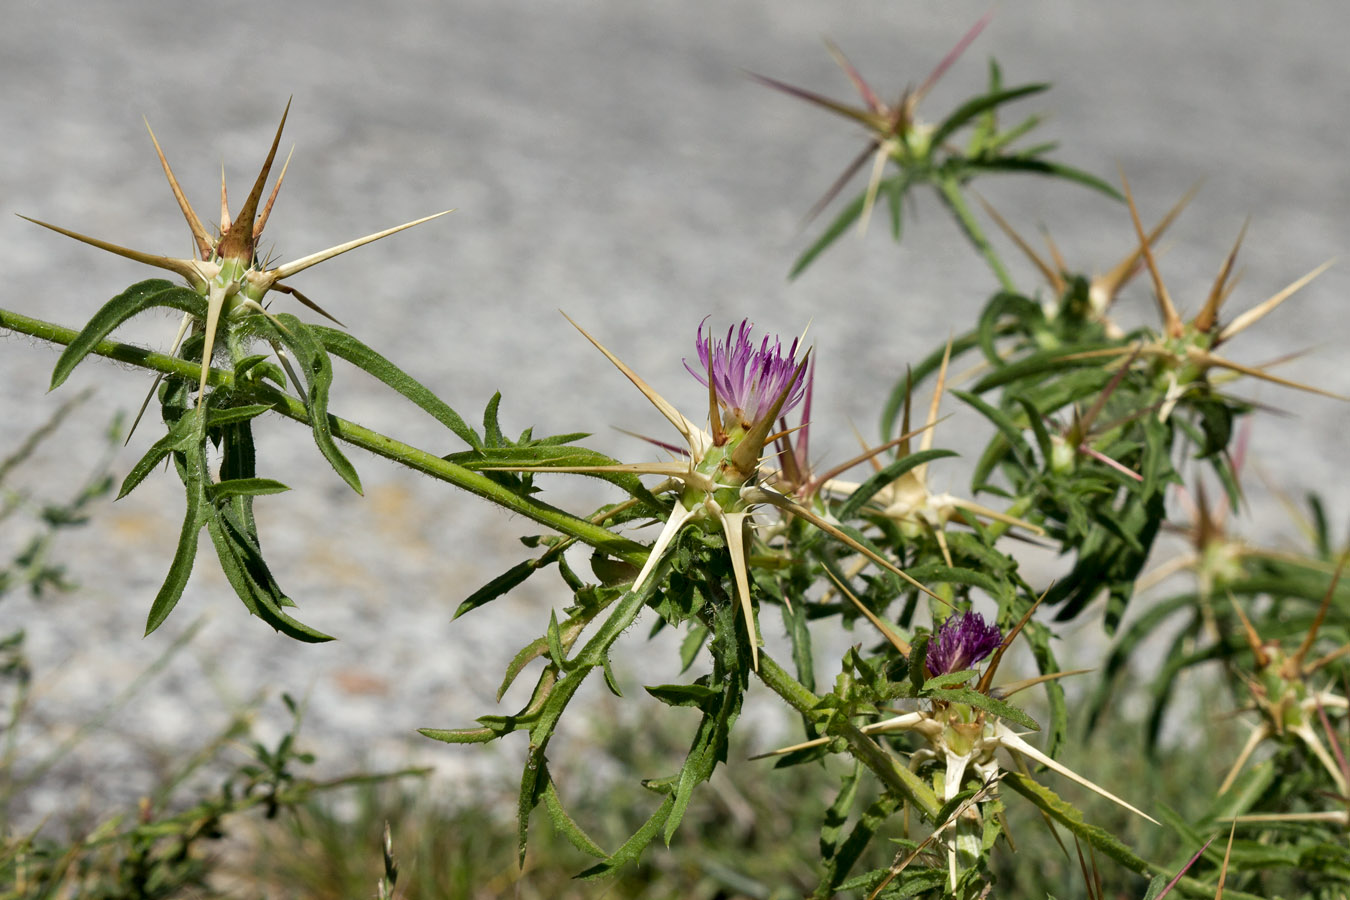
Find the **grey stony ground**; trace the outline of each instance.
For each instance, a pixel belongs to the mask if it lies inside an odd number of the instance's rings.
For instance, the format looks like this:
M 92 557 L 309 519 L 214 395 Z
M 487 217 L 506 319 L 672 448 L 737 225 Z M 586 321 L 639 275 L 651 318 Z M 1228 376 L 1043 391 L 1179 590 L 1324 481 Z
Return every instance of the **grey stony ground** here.
M 289 96 L 295 98 L 284 144 L 297 150 L 267 235 L 285 259 L 453 205 L 455 214 L 305 273 L 294 283 L 471 418 L 499 388 L 508 429 L 594 430 L 594 445 L 625 458 L 647 451 L 609 426 L 663 435 L 661 418 L 556 312 L 563 308 L 679 404 L 700 402 L 680 364 L 704 315 L 795 334 L 810 320 L 818 357 L 816 448 L 836 458 L 852 451 L 851 422 L 870 436 L 879 402 L 904 365 L 971 320 L 993 282 L 925 195 L 898 251 L 879 227 L 864 239 L 851 236 L 795 284 L 783 277 L 804 240 L 799 218 L 861 144 L 845 124 L 750 82 L 746 69 L 846 98 L 850 89 L 820 43 L 828 35 L 882 88 L 916 84 L 986 7 L 981 3 L 755 1 L 537 4 L 500 0 L 350 5 L 303 2 L 205 7 L 137 1 L 109 5 L 10 3 L 0 44 L 0 207 L 157 253 L 186 254 L 189 241 L 139 118 L 148 117 L 191 199 L 209 214 L 221 162 L 242 197 Z M 24 741 L 51 742 L 104 705 L 200 615 L 210 620 L 189 650 L 66 768 L 73 788 L 36 797 L 33 814 L 133 795 L 153 778 L 153 760 L 223 721 L 231 704 L 262 691 L 310 695 L 309 740 L 330 770 L 419 760 L 439 766 L 448 790 L 520 751 L 442 747 L 416 737 L 416 726 L 457 727 L 488 711 L 503 662 L 547 623 L 547 607 L 562 600 L 544 582 L 451 625 L 450 613 L 465 595 L 524 553 L 514 540 L 529 524 L 359 453 L 365 498 L 346 490 L 295 426 L 265 422 L 261 466 L 295 490 L 259 504 L 266 546 L 304 621 L 342 638 L 329 646 L 296 646 L 246 616 L 206 551 L 180 608 L 159 633 L 141 640 L 142 619 L 171 555 L 183 502 L 174 478 L 159 475 L 58 547 L 84 590 L 39 603 L 13 595 L 0 605 L 0 632 L 22 623 L 39 673 L 40 716 L 51 728 Z M 1234 308 L 1249 306 L 1350 245 L 1350 55 L 1350 11 L 1337 2 L 1274 5 L 1243 1 L 1108 3 L 1010 2 L 924 105 L 935 114 L 981 84 L 991 54 L 1012 83 L 1048 79 L 1056 88 L 1023 108 L 1053 113 L 1043 133 L 1062 141 L 1061 159 L 1104 175 L 1122 165 L 1150 219 L 1203 177 L 1205 188 L 1172 233 L 1163 263 L 1174 296 L 1194 311 L 1246 215 L 1253 217 Z M 113 409 L 135 408 L 148 384 L 142 373 L 90 362 L 56 395 L 44 393 L 55 351 L 13 335 L 0 342 L 0 451 L 8 448 L 80 386 L 97 385 L 97 403 L 26 471 L 52 496 L 94 456 L 95 436 Z M 0 221 L 1 306 L 72 325 L 147 271 L 9 217 Z M 1291 493 L 1322 489 L 1343 521 L 1350 493 L 1343 475 L 1350 405 L 1254 386 L 1249 395 L 1288 410 L 1292 418 L 1262 417 L 1252 437 L 1253 460 Z M 1345 358 L 1350 274 L 1343 265 L 1322 277 L 1231 352 L 1252 363 L 1311 347 L 1281 373 L 1350 394 Z M 1047 225 L 1072 262 L 1103 270 L 1131 247 L 1125 211 L 1081 189 L 1022 177 L 982 189 L 1029 233 Z M 366 380 L 340 372 L 334 410 L 440 453 L 458 449 L 455 440 Z M 1259 486 L 1244 531 L 1265 541 L 1293 541 L 1294 528 Z M 166 347 L 175 325 L 168 318 L 127 327 L 123 338 Z M 648 677 L 640 627 L 627 638 L 627 678 Z M 119 477 L 155 436 L 146 426 L 114 464 Z M 584 486 L 558 501 L 582 511 L 607 496 Z M 1151 316 L 1151 295 L 1140 285 L 1122 301 Z M 954 444 L 969 413 L 943 426 Z M 1025 285 L 1035 274 L 1015 259 Z

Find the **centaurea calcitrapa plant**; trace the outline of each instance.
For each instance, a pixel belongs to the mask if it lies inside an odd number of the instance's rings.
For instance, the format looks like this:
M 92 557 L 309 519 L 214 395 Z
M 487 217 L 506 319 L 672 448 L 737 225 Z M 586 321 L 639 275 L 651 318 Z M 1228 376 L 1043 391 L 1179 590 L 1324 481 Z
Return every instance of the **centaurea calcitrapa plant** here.
M 647 439 L 666 459 L 624 463 L 583 447 L 584 433 L 510 439 L 498 424 L 499 395 L 488 400 L 480 433 L 426 387 L 347 332 L 266 308 L 264 295 L 280 290 L 327 316 L 283 279 L 413 222 L 270 269 L 256 249 L 272 200 L 260 206 L 281 130 L 241 211 L 209 236 L 159 154 L 202 258 L 155 257 L 54 227 L 79 241 L 177 273 L 188 286 L 146 280 L 113 298 L 79 332 L 3 310 L 0 325 L 64 345 L 52 386 L 93 353 L 156 371 L 163 432 L 123 481 L 123 495 L 168 460 L 186 488 L 187 513 L 166 582 L 151 603 L 148 631 L 162 623 L 184 592 L 204 526 L 231 585 L 251 613 L 299 640 L 327 640 L 286 613 L 292 604 L 265 563 L 251 501 L 287 488 L 259 474 L 253 428 L 269 410 L 308 426 L 322 455 L 353 489 L 361 483 L 337 442 L 361 447 L 519 513 L 547 531 L 524 539 L 534 553 L 460 602 L 456 615 L 486 615 L 493 602 L 545 569 L 557 573 L 561 607 L 509 663 L 497 698 L 530 669 L 535 686 L 520 711 L 480 717 L 477 728 L 423 730 L 448 744 L 490 743 L 524 731 L 530 743 L 517 806 L 522 861 L 532 813 L 542 805 L 555 828 L 597 862 L 581 874 L 597 878 L 635 861 L 656 838 L 672 843 L 698 788 L 729 755 L 746 692 L 759 683 L 784 702 L 802 728 L 801 740 L 774 754 L 778 767 L 848 761 L 819 833 L 818 883 L 787 887 L 817 897 L 985 897 L 993 890 L 993 854 L 1031 851 L 1031 836 L 1009 833 L 1003 799 L 1016 792 L 1043 816 L 1055 854 L 1071 839 L 1154 884 L 1151 896 L 1200 849 L 1186 876 L 1166 889 L 1188 896 L 1251 896 L 1294 887 L 1339 897 L 1350 883 L 1350 851 L 1333 840 L 1346 783 L 1340 728 L 1347 654 L 1332 649 L 1308 664 L 1315 641 L 1350 642 L 1326 517 L 1315 499 L 1313 554 L 1245 553 L 1192 591 L 1137 611 L 1136 586 L 1168 518 L 1169 493 L 1213 470 L 1235 510 L 1241 506 L 1233 449 L 1236 422 L 1261 408 L 1227 388 L 1241 376 L 1326 394 L 1215 352 L 1282 304 L 1315 273 L 1222 325 L 1236 249 L 1190 322 L 1183 320 L 1163 281 L 1152 248 L 1181 206 L 1147 233 L 1129 191 L 1047 157 L 1052 144 L 1014 148 L 1040 121 L 1000 128 L 998 113 L 1046 86 L 1005 87 L 994 63 L 988 87 L 931 126 L 918 119 L 917 104 L 980 32 L 981 21 L 918 87 L 890 106 L 836 53 L 864 101 L 860 108 L 761 79 L 866 127 L 869 145 L 825 202 L 871 157 L 869 184 L 795 263 L 798 273 L 884 200 L 896 239 L 911 186 L 930 184 L 994 276 L 993 293 L 974 326 L 897 375 L 880 415 L 880 440 L 833 466 L 810 457 L 812 417 L 830 394 L 815 378 L 816 352 L 738 323 L 690 322 L 686 390 L 702 395 L 688 416 L 585 330 L 581 332 L 673 425 L 683 443 Z M 1214 760 L 1214 808 L 1198 823 L 1128 803 L 1132 787 L 1056 761 L 1065 743 L 1116 710 L 1113 700 L 1145 642 L 1176 614 L 1188 619 L 1162 668 L 1226 680 L 1236 705 L 1253 704 L 1261 719 L 1252 742 L 1277 744 L 1274 757 Z M 678 682 L 645 687 L 658 702 L 700 713 L 687 754 L 674 773 L 645 779 L 655 808 L 618 848 L 608 850 L 568 813 L 549 748 L 581 685 L 596 672 L 619 695 L 618 641 L 644 613 L 655 631 L 679 629 Z M 1072 269 L 1052 243 L 1047 262 L 990 206 L 985 211 L 1042 274 L 1049 292 L 1020 289 L 969 202 L 976 177 L 1021 172 L 1076 182 L 1126 205 L 1135 236 L 1121 261 L 1097 277 Z M 371 374 L 451 430 L 466 448 L 440 456 L 329 413 L 334 355 Z M 975 411 L 990 433 L 963 497 L 929 487 L 929 464 L 956 454 L 934 446 L 946 394 Z M 1175 858 L 1146 860 L 1054 791 L 1060 778 L 1175 832 Z M 1100 617 L 1108 665 L 1086 707 L 1069 708 L 1055 642 L 1059 623 Z M 122 321 L 158 305 L 184 313 L 182 335 L 167 355 L 107 340 Z M 545 501 L 548 475 L 598 477 L 623 494 L 577 516 Z M 1113 303 L 1147 269 L 1161 325 L 1127 330 L 1112 319 Z M 1035 585 L 1017 554 L 1027 542 L 1055 550 L 1066 562 L 1058 577 Z M 1036 672 L 997 686 L 993 676 L 1017 641 Z M 821 645 L 860 625 L 866 633 L 832 665 Z M 1206 840 L 1235 820 L 1244 833 L 1222 860 Z M 1044 738 L 1036 718 L 1011 699 L 1032 686 L 1043 692 Z M 911 430 L 913 395 L 930 378 L 934 386 L 924 425 Z M 949 365 L 977 356 L 974 380 L 949 387 Z M 1172 690 L 1155 682 L 1154 743 Z M 1297 666 L 1267 646 L 1298 635 Z M 762 637 L 782 633 L 791 659 L 781 664 Z M 862 464 L 873 469 L 861 482 L 844 477 Z M 589 547 L 588 574 L 570 549 Z M 891 840 L 901 849 L 889 864 L 881 847 Z

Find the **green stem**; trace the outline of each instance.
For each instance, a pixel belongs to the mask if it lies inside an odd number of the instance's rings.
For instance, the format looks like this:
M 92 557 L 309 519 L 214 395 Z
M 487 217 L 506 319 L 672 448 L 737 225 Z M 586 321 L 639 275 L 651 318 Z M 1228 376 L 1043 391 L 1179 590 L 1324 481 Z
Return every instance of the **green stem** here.
M 942 198 L 954 216 L 960 228 L 986 261 L 1004 290 L 1016 294 L 1018 290 L 988 239 L 972 213 L 963 196 L 957 179 L 949 176 L 938 176 L 934 181 Z
M 874 772 L 886 787 L 895 794 L 903 797 L 920 810 L 929 821 L 935 820 L 941 806 L 936 795 L 925 782 L 903 765 L 897 765 L 895 758 L 862 731 L 850 724 L 845 724 L 839 732 L 848 743 L 852 755 Z M 761 681 L 801 714 L 812 714 L 821 698 L 801 684 L 769 656 L 761 651 L 757 673 Z
M 450 462 L 438 456 L 336 416 L 329 415 L 331 431 L 336 438 L 453 485 L 639 567 L 645 562 L 649 548 L 618 536 L 604 528 L 536 500 L 521 497 L 482 474 Z M 95 347 L 92 353 L 198 384 L 202 368 L 194 362 L 106 339 Z M 308 426 L 309 418 L 301 401 L 267 386 L 237 385 L 232 373 L 212 368 L 208 373 L 209 385 L 231 388 L 250 399 L 271 405 L 275 412 Z M 0 308 L 0 327 L 58 344 L 68 345 L 78 336 L 76 331 Z

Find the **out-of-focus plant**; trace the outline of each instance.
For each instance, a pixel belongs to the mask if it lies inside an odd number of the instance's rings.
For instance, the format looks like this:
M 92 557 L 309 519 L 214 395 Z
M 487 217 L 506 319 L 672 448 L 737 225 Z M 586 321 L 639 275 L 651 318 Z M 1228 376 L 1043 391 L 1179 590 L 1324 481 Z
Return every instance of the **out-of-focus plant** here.
M 1339 648 L 1311 658 L 1316 641 L 1350 644 L 1324 516 L 1312 557 L 1224 550 L 1214 518 L 1203 520 L 1186 565 L 1202 575 L 1199 589 L 1140 610 L 1135 588 L 1168 518 L 1168 495 L 1214 472 L 1237 508 L 1236 424 L 1260 408 L 1229 389 L 1241 377 L 1334 396 L 1217 352 L 1307 284 L 1320 268 L 1225 323 L 1236 246 L 1191 321 L 1180 317 L 1152 249 L 1185 201 L 1146 232 L 1130 191 L 1048 158 L 1052 144 L 1013 149 L 1039 120 L 1001 129 L 997 112 L 1045 85 L 1005 88 L 995 63 L 987 87 L 933 126 L 918 119 L 919 102 L 983 27 L 982 20 L 917 88 L 889 105 L 836 53 L 864 103 L 856 108 L 766 78 L 761 80 L 865 126 L 869 145 L 824 200 L 873 157 L 869 184 L 797 261 L 795 275 L 884 199 L 897 240 L 910 187 L 932 184 L 997 281 L 976 325 L 898 374 L 881 412 L 881 440 L 851 460 L 828 466 L 810 456 L 812 417 L 829 395 L 814 380 L 815 351 L 768 334 L 755 341 L 750 323 L 698 327 L 686 367 L 697 383 L 699 415 L 689 417 L 587 332 L 581 331 L 677 429 L 681 444 L 648 439 L 670 458 L 625 464 L 583 447 L 584 433 L 510 439 L 502 432 L 494 395 L 477 431 L 433 393 L 347 332 L 265 308 L 264 294 L 280 290 L 323 313 L 282 279 L 397 228 L 271 269 L 255 250 L 272 199 L 258 211 L 281 131 L 240 214 L 209 237 L 163 162 L 202 259 L 152 257 L 54 227 L 80 241 L 178 273 L 188 286 L 148 280 L 113 298 L 78 332 L 1 310 L 0 325 L 67 345 L 52 377 L 57 386 L 91 353 L 155 370 L 164 432 L 125 478 L 123 495 L 168 461 L 186 489 L 187 513 L 168 577 L 151 605 L 147 631 L 163 623 L 184 591 L 204 527 L 230 584 L 252 614 L 300 641 L 327 640 L 285 612 L 292 604 L 264 561 L 252 501 L 286 487 L 260 475 L 253 429 L 269 410 L 308 425 L 321 454 L 354 490 L 360 482 L 337 442 L 362 447 L 520 513 L 549 531 L 525 539 L 533 554 L 461 601 L 456 616 L 480 611 L 545 568 L 557 574 L 561 606 L 509 662 L 497 698 L 530 669 L 535 686 L 518 712 L 482 716 L 474 728 L 422 730 L 445 743 L 490 743 L 524 731 L 529 745 L 516 803 L 517 856 L 524 861 L 532 814 L 542 806 L 556 832 L 597 861 L 581 877 L 610 876 L 637 863 L 653 840 L 674 841 L 702 785 L 727 758 L 746 695 L 757 683 L 782 700 L 800 724 L 802 738 L 776 754 L 779 768 L 839 757 L 845 764 L 820 825 L 816 895 L 987 897 L 1004 853 L 1030 841 L 1009 827 L 1008 791 L 1022 795 L 1051 834 L 1045 852 L 1069 854 L 1063 831 L 1073 836 L 1088 896 L 1102 896 L 1100 858 L 1152 881 L 1151 894 L 1252 896 L 1266 890 L 1271 870 L 1297 866 L 1314 896 L 1338 897 L 1350 880 L 1350 861 L 1328 836 L 1343 825 L 1346 776 L 1339 734 L 1344 656 Z M 1113 688 L 1173 615 L 1188 622 L 1157 670 L 1150 737 L 1156 750 L 1175 677 L 1212 661 L 1234 700 L 1261 716 L 1249 745 L 1272 742 L 1273 756 L 1253 764 L 1246 750 L 1209 768 L 1234 772 L 1200 818 L 1132 804 L 1130 787 L 1056 759 L 1113 710 Z M 678 630 L 678 682 L 645 686 L 651 698 L 698 716 L 684 757 L 672 773 L 645 778 L 652 809 L 613 850 L 571 812 L 548 755 L 563 721 L 578 721 L 572 701 L 593 673 L 621 696 L 614 658 L 620 639 L 644 613 L 658 630 Z M 985 211 L 1044 277 L 1049 294 L 1021 291 L 968 202 L 975 177 L 1024 171 L 1084 184 L 1127 203 L 1136 245 L 1102 277 L 1073 269 L 1051 243 L 1048 263 L 989 205 Z M 334 355 L 369 373 L 443 423 L 465 447 L 441 457 L 330 414 Z M 988 437 L 963 498 L 929 486 L 929 464 L 955 454 L 934 446 L 944 394 L 975 410 Z M 1107 669 L 1086 706 L 1069 708 L 1055 640 L 1060 622 L 1086 623 L 1100 608 Z M 1148 860 L 1051 788 L 1059 777 L 1177 835 L 1160 860 Z M 122 321 L 156 305 L 183 311 L 183 328 L 169 355 L 108 341 Z M 546 475 L 599 477 L 621 493 L 582 516 L 546 503 Z M 1160 323 L 1125 331 L 1111 315 L 1124 286 L 1147 269 Z M 1059 577 L 1042 584 L 1022 572 L 1021 543 L 1051 548 L 1066 560 Z M 823 685 L 817 640 L 862 625 L 868 636 L 846 650 Z M 1261 833 L 1233 841 L 1219 862 L 1212 846 L 1167 885 L 1216 828 L 1233 822 Z M 992 679 L 1019 635 L 1036 670 L 1000 686 Z M 857 870 L 884 835 L 899 846 L 893 865 Z M 977 355 L 978 375 L 959 389 L 948 384 L 952 361 Z M 784 632 L 791 661 L 782 664 L 761 644 L 767 628 Z M 933 380 L 925 424 L 911 429 L 915 391 Z M 396 874 L 386 843 L 385 892 L 394 891 Z M 845 477 L 861 464 L 873 470 L 860 482 Z M 589 546 L 588 574 L 573 547 Z M 1303 634 L 1291 655 L 1279 642 Z M 638 527 L 659 526 L 648 545 Z
M 282 697 L 292 722 L 273 747 L 252 736 L 256 707 L 239 711 L 211 740 L 183 755 L 176 765 L 161 773 L 155 791 L 141 797 L 134 811 L 116 813 L 91 824 L 68 822 L 69 836 L 59 836 L 54 822 L 17 832 L 10 814 L 29 790 L 53 789 L 40 780 L 54 758 L 6 760 L 4 790 L 0 790 L 0 899 L 79 898 L 113 899 L 228 896 L 219 876 L 223 867 L 219 849 L 226 839 L 240 831 L 254 809 L 269 820 L 283 814 L 294 815 L 322 795 L 353 786 L 386 783 L 428 774 L 424 769 L 361 773 L 324 780 L 307 777 L 298 770 L 314 762 L 314 755 L 296 745 L 302 716 L 300 707 L 288 694 Z M 219 786 L 210 790 L 199 786 L 205 778 L 219 778 Z M 11 737 L 25 722 L 10 721 L 5 736 Z M 169 656 L 187 644 L 182 639 L 170 649 Z M 82 725 L 76 732 L 84 738 L 93 732 Z M 240 762 L 234 748 L 244 749 Z M 29 770 L 15 771 L 22 762 Z M 162 658 L 148 673 L 159 669 Z
M 966 196 L 968 183 L 981 176 L 1004 173 L 1032 173 L 1076 182 L 1111 196 L 1119 196 L 1109 184 L 1088 172 L 1045 158 L 1057 145 L 1047 142 L 1019 148 L 1012 146 L 1040 125 L 1040 117 L 1032 115 L 1011 128 L 1000 128 L 997 114 L 1005 105 L 1048 90 L 1049 84 L 1035 83 L 1006 88 L 998 64 L 990 61 L 988 90 L 967 100 L 934 125 L 918 118 L 918 105 L 985 27 L 992 14 L 987 14 L 970 29 L 917 88 L 906 88 L 894 104 L 887 104 L 831 42 L 827 47 L 861 97 L 863 106 L 851 106 L 768 77 L 753 75 L 760 82 L 862 125 L 867 133 L 867 147 L 850 163 L 808 215 L 810 219 L 825 209 L 871 158 L 873 163 L 866 189 L 846 207 L 793 265 L 792 276 L 799 274 L 856 222 L 865 229 L 878 198 L 888 205 L 891 231 L 897 241 L 902 235 L 904 202 L 913 186 L 932 185 L 968 240 L 979 251 L 1005 290 L 1015 290 L 1015 284 L 970 207 Z M 966 147 L 958 147 L 953 139 L 966 128 L 970 131 Z

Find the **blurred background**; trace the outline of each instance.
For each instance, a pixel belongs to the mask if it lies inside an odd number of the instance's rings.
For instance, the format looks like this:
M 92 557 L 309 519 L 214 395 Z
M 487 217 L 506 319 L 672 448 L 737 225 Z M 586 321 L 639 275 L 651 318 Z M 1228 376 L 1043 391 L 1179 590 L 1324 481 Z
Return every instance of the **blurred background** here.
M 751 71 L 853 102 L 851 88 L 821 42 L 832 38 L 878 90 L 893 98 L 922 79 L 989 6 L 974 2 L 756 0 L 638 4 L 614 0 L 539 5 L 511 0 L 193 5 L 138 0 L 94 6 L 11 2 L 0 42 L 0 207 L 145 251 L 187 256 L 191 243 L 140 118 L 146 116 L 201 218 L 214 223 L 221 165 L 239 203 L 255 176 L 288 98 L 294 98 L 281 149 L 296 151 L 264 240 L 281 261 L 452 206 L 457 212 L 305 272 L 291 282 L 474 422 L 498 389 L 506 431 L 593 431 L 592 446 L 628 460 L 652 451 L 611 426 L 670 439 L 666 422 L 557 312 L 564 309 L 678 406 L 698 411 L 705 396 L 680 365 L 704 316 L 719 329 L 748 316 L 759 329 L 797 335 L 809 324 L 818 355 L 813 451 L 829 461 L 854 453 L 853 427 L 874 441 L 880 404 L 905 367 L 972 320 L 996 283 L 929 193 L 917 192 L 899 248 L 879 221 L 864 238 L 850 233 L 794 283 L 788 267 L 835 211 L 803 229 L 803 216 L 864 143 L 849 123 L 751 81 Z M 31 797 L 33 821 L 79 798 L 93 806 L 133 796 L 154 778 L 154 759 L 227 718 L 229 708 L 261 691 L 309 696 L 308 739 L 331 770 L 415 760 L 438 766 L 446 792 L 515 763 L 524 739 L 493 749 L 436 745 L 414 734 L 416 727 L 461 727 L 498 708 L 491 699 L 507 659 L 542 630 L 564 595 L 541 577 L 497 605 L 449 623 L 462 598 L 529 552 L 515 540 L 535 527 L 463 494 L 354 451 L 367 495 L 354 496 L 323 463 L 303 430 L 278 419 L 261 423 L 260 472 L 294 488 L 257 506 L 267 554 L 305 622 L 341 639 L 326 646 L 298 646 L 247 617 L 207 548 L 176 614 L 149 639 L 139 636 L 181 526 L 182 489 L 171 474 L 154 475 L 128 499 L 102 505 L 56 548 L 83 590 L 39 601 L 7 596 L 0 619 L 25 628 L 51 730 L 27 736 L 41 744 L 106 704 L 201 615 L 208 626 L 150 689 L 69 762 L 66 789 Z M 1039 138 L 1062 142 L 1056 158 L 1114 181 L 1121 166 L 1149 223 L 1201 179 L 1204 187 L 1163 243 L 1162 270 L 1182 312 L 1195 312 L 1245 219 L 1252 217 L 1229 314 L 1255 304 L 1349 246 L 1350 8 L 1331 2 L 1272 5 L 1242 0 L 1097 4 L 1009 2 L 919 108 L 932 121 L 983 86 L 993 56 L 1010 84 L 1049 80 L 1054 89 L 1009 109 L 1048 116 Z M 145 373 L 92 359 L 56 394 L 45 393 L 57 351 L 18 335 L 0 340 L 1 454 L 84 386 L 98 393 L 18 475 L 41 495 L 62 496 L 99 455 L 99 437 L 116 409 L 133 413 L 151 382 Z M 1 306 L 77 328 L 109 296 L 152 272 L 9 216 L 0 221 Z M 1238 391 L 1288 414 L 1256 417 L 1250 467 L 1296 497 L 1316 488 L 1341 523 L 1350 497 L 1344 472 L 1350 405 L 1251 382 Z M 1103 272 L 1134 246 L 1125 208 L 1082 188 L 1018 175 L 979 188 L 1028 237 L 1047 227 L 1072 266 Z M 1350 394 L 1345 355 L 1350 270 L 1333 268 L 1228 350 L 1250 365 L 1306 349 L 1279 374 Z M 440 454 L 462 449 L 452 435 L 360 374 L 339 368 L 332 411 Z M 1241 533 L 1275 546 L 1297 541 L 1297 528 L 1256 476 Z M 177 322 L 167 316 L 134 321 L 118 337 L 167 350 Z M 581 513 L 612 497 L 601 485 L 562 486 L 554 502 Z M 153 413 L 112 464 L 118 480 L 158 434 Z M 1152 294 L 1142 280 L 1120 300 L 1126 323 L 1154 317 Z M 937 444 L 969 449 L 959 435 L 976 418 L 950 404 Z M 1026 292 L 1040 289 L 1036 273 L 1001 236 L 995 238 Z M 633 684 L 647 622 L 615 654 Z M 935 469 L 936 487 L 965 490 L 964 468 Z

